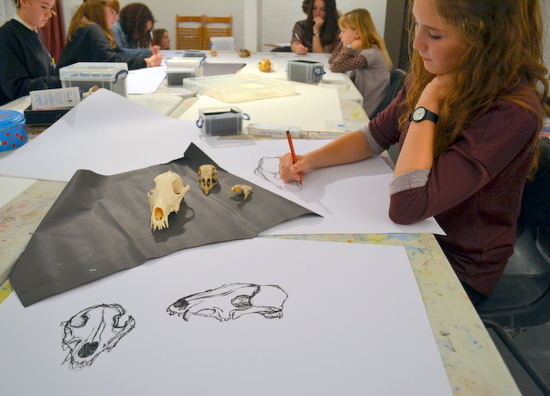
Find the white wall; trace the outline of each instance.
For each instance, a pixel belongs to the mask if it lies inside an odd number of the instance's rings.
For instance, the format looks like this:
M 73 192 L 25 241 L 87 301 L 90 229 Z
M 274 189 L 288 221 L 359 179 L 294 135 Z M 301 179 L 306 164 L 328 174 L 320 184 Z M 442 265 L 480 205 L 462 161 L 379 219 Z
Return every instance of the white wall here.
M 120 0 L 121 7 L 132 2 L 142 2 L 150 8 L 156 20 L 155 27 L 167 29 L 172 40 L 172 46 L 175 50 L 175 18 L 176 14 L 184 15 L 233 16 L 233 28 L 237 49 L 244 48 L 244 35 L 245 7 L 250 7 L 251 2 L 260 3 L 257 8 L 261 9 L 262 17 L 258 25 L 261 37 L 257 40 L 261 43 L 290 42 L 291 32 L 295 22 L 306 18 L 301 9 L 302 0 L 167 0 Z M 371 13 L 379 33 L 383 35 L 386 7 L 386 0 L 336 0 L 338 9 L 344 13 L 356 8 L 367 8 Z M 65 21 L 67 28 L 72 16 L 83 0 L 63 0 Z M 259 48 L 246 48 L 254 52 L 259 50 L 269 51 L 269 46 Z
M 262 3 L 258 8 L 261 12 L 262 17 L 259 26 L 258 43 L 266 43 L 289 42 L 293 23 L 305 17 L 301 10 L 301 0 L 167 0 L 141 0 L 150 7 L 157 21 L 156 27 L 165 27 L 169 32 L 171 37 L 175 38 L 175 17 L 177 13 L 190 15 L 194 14 L 198 15 L 205 14 L 215 16 L 234 15 L 234 34 L 237 40 L 237 48 L 242 48 L 244 41 L 244 8 L 250 1 Z M 392 0 L 337 0 L 338 9 L 343 12 L 361 7 L 369 9 L 380 34 L 383 35 L 385 22 L 386 2 Z M 545 34 L 546 38 L 545 51 L 545 64 L 550 69 L 550 0 L 541 0 L 545 17 Z M 63 0 L 65 25 L 68 26 L 72 16 L 80 4 L 82 0 Z M 15 11 L 10 0 L 0 0 L 0 24 L 11 17 Z M 133 0 L 120 0 L 122 7 Z M 260 47 L 259 50 L 267 51 L 270 47 Z

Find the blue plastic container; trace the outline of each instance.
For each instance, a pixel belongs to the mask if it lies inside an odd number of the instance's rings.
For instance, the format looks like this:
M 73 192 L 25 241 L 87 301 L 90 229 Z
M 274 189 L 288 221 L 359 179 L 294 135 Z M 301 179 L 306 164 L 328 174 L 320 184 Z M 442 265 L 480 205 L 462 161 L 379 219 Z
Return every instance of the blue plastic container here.
M 28 140 L 24 115 L 18 111 L 10 110 L 0 110 L 0 152 L 17 148 L 25 144 Z

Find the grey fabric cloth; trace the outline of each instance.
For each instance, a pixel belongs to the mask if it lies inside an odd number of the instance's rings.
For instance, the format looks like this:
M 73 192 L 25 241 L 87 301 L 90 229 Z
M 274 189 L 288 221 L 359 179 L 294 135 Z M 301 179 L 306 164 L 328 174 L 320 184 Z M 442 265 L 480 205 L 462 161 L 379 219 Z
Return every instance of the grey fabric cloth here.
M 110 176 L 102 176 L 88 170 L 77 171 L 38 228 L 16 264 L 10 278 L 13 287 L 24 306 L 28 306 L 48 297 L 96 280 L 116 272 L 138 266 L 149 259 L 163 256 L 178 250 L 213 243 L 232 240 L 253 238 L 261 231 L 284 221 L 313 212 L 221 169 L 195 145 L 191 144 L 183 157 L 170 163 Z M 169 215 L 169 228 L 153 231 L 150 225 L 151 213 L 147 192 L 154 188 L 154 177 L 169 170 L 181 175 L 184 185 L 191 186 L 180 206 L 179 212 Z M 200 188 L 197 179 L 198 167 L 204 164 L 212 164 L 217 167 L 219 183 L 206 196 Z M 242 194 L 228 198 L 231 187 L 237 184 L 252 185 L 252 194 L 244 201 Z

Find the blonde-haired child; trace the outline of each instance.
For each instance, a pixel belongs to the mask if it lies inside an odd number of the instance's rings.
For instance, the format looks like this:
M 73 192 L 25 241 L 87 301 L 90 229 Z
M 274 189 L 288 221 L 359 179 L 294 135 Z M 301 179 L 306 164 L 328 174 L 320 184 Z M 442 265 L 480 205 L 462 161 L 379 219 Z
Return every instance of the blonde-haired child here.
M 346 13 L 339 18 L 340 36 L 341 42 L 334 51 L 329 60 L 330 70 L 334 72 L 346 72 L 351 71 L 350 77 L 364 98 L 363 108 L 370 118 L 384 98 L 389 86 L 390 71 L 392 64 L 384 43 L 376 29 L 371 16 L 368 10 L 360 8 Z

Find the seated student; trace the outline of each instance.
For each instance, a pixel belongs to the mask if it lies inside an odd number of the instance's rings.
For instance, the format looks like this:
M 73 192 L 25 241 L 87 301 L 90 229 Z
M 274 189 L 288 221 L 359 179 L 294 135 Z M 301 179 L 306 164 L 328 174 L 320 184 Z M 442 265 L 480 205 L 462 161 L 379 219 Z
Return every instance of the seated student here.
M 40 37 L 38 29 L 44 26 L 52 16 L 55 0 L 13 0 L 17 10 L 14 18 L 6 22 L 0 29 L 0 106 L 20 97 L 28 95 L 30 91 L 44 89 L 61 88 L 60 78 L 55 76 L 52 60 Z
M 307 19 L 296 23 L 292 31 L 291 46 L 291 51 L 299 55 L 304 55 L 309 52 L 318 53 L 331 53 L 340 41 L 338 37 L 338 12 L 336 8 L 335 0 L 312 0 L 309 6 Z
M 110 28 L 116 20 L 119 7 L 118 0 L 85 0 L 76 12 L 71 21 L 68 31 L 68 38 L 57 66 L 57 72 L 61 68 L 79 62 L 126 62 L 130 70 L 161 65 L 162 60 L 162 54 L 155 54 L 149 57 L 128 58 L 123 51 L 118 49 Z
M 169 50 L 170 48 L 170 44 L 171 40 L 170 38 L 167 30 L 159 28 L 160 29 L 157 29 L 153 30 L 153 37 L 155 45 L 158 45 L 160 50 Z
M 375 111 L 384 98 L 389 86 L 390 71 L 392 63 L 383 41 L 377 32 L 370 13 L 365 9 L 356 9 L 345 14 L 339 19 L 340 35 L 341 43 L 336 47 L 329 60 L 330 70 L 334 72 L 343 72 L 352 71 L 350 77 L 363 96 L 364 100 L 363 107 L 370 119 Z
M 154 53 L 160 49 L 157 41 L 155 48 L 151 47 L 151 31 L 154 22 L 154 18 L 151 11 L 145 4 L 137 3 L 130 3 L 122 8 L 118 16 L 118 21 L 115 22 L 112 29 L 118 48 L 122 49 L 125 53 L 127 57 L 149 57 Z
M 390 187 L 389 218 L 399 224 L 410 224 L 434 216 L 447 235 L 436 237 L 473 304 L 478 305 L 491 293 L 514 249 L 517 220 L 520 212 L 522 192 L 528 175 L 536 166 L 538 151 L 537 146 L 544 116 L 543 98 L 548 96 L 547 70 L 543 65 L 543 30 L 540 4 L 538 0 L 412 0 L 411 5 L 415 23 L 414 39 L 410 70 L 403 89 L 389 106 L 361 130 L 349 133 L 312 152 L 298 156 L 295 165 L 289 153 L 280 158 L 280 174 L 283 181 L 288 182 L 300 179 L 301 175 L 318 168 L 359 161 L 380 153 L 398 141 L 401 148 Z

